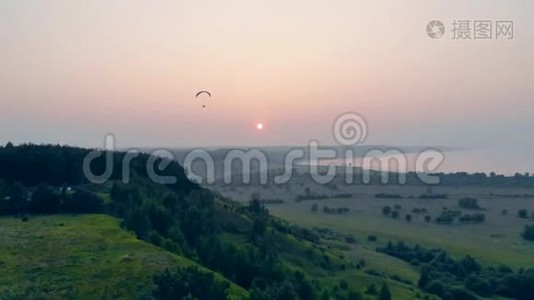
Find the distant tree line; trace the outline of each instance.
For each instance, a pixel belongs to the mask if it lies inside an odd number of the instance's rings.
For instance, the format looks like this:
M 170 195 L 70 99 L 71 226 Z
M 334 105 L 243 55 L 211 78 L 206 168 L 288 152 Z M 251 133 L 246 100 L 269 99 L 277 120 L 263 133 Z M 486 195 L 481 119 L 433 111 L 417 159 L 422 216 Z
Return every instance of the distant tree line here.
M 324 214 L 345 214 L 350 212 L 350 209 L 346 207 L 343 207 L 331 208 L 327 206 L 324 206 L 322 210 Z M 313 211 L 313 206 L 312 209 Z
M 418 199 L 427 199 L 431 200 L 446 199 L 448 198 L 448 195 L 444 194 L 420 194 L 422 195 L 418 196 Z
M 481 213 L 466 214 L 462 215 L 462 211 L 458 210 L 451 210 L 444 208 L 439 216 L 434 219 L 436 223 L 445 225 L 452 224 L 457 218 L 460 223 L 483 223 L 486 219 L 485 214 Z M 388 216 L 394 219 L 398 219 L 400 215 L 400 210 L 403 208 L 399 205 L 394 205 L 394 209 L 387 205 L 382 208 L 382 213 L 384 216 Z M 423 208 L 415 208 L 411 211 L 416 214 L 426 213 L 428 211 Z M 410 223 L 413 219 L 412 214 L 405 214 L 404 218 L 406 222 Z M 424 219 L 428 224 L 433 218 L 429 215 L 425 215 Z
M 305 195 L 297 195 L 295 198 L 295 202 L 307 201 L 314 200 L 323 200 L 331 198 L 327 195 L 323 194 L 307 194 Z
M 376 198 L 393 199 L 403 199 L 404 197 L 402 195 L 398 194 L 379 193 L 378 193 L 373 196 Z

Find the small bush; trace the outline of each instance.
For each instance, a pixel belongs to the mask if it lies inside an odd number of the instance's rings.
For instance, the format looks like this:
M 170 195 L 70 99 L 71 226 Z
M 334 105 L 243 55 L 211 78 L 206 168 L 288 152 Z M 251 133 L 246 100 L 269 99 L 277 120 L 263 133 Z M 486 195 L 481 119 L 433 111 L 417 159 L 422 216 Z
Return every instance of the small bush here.
M 520 209 L 518 212 L 518 217 L 521 218 L 525 218 L 525 220 L 528 216 L 528 211 L 525 209 Z
M 477 210 L 482 208 L 478 205 L 478 201 L 476 198 L 472 198 L 467 197 L 459 199 L 458 204 L 461 207 L 465 209 L 473 209 Z
M 525 240 L 534 241 L 534 225 L 526 225 L 522 234 L 522 236 Z

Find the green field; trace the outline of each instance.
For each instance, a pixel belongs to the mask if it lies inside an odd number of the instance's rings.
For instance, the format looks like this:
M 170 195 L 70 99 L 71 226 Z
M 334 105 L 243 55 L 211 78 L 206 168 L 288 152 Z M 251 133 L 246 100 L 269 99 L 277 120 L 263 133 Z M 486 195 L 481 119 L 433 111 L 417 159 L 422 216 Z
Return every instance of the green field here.
M 381 269 L 389 273 L 402 273 L 406 278 L 414 279 L 417 273 L 410 265 L 391 260 L 374 251 L 377 246 L 385 244 L 388 240 L 397 241 L 402 240 L 409 243 L 442 248 L 457 257 L 471 255 L 488 265 L 498 265 L 502 264 L 517 268 L 534 265 L 534 243 L 523 240 L 520 235 L 525 225 L 534 223 L 532 219 L 522 219 L 517 217 L 517 211 L 523 208 L 534 212 L 534 197 L 525 195 L 533 194 L 532 189 L 520 188 L 456 187 L 433 187 L 433 194 L 448 194 L 448 199 L 432 200 L 415 199 L 420 195 L 427 192 L 426 187 L 420 186 L 342 186 L 333 191 L 322 186 L 306 183 L 304 184 L 293 184 L 290 190 L 257 187 L 245 187 L 232 190 L 226 189 L 221 193 L 245 202 L 253 192 L 260 194 L 262 198 L 283 199 L 286 203 L 267 205 L 271 213 L 296 224 L 310 228 L 317 227 L 325 227 L 340 233 L 354 235 L 360 243 L 345 254 L 348 255 L 365 255 Z M 445 206 L 449 209 L 459 209 L 457 202 L 461 197 L 476 197 L 483 211 L 461 209 L 463 213 L 481 212 L 486 215 L 486 222 L 482 224 L 462 224 L 440 225 L 433 221 L 429 223 L 425 222 L 424 215 L 411 213 L 413 208 L 425 208 L 434 220 L 439 215 Z M 342 193 L 351 193 L 353 198 L 303 201 L 298 203 L 294 201 L 296 195 L 303 194 L 306 187 L 313 193 L 331 195 Z M 397 220 L 382 215 L 382 208 L 387 205 L 392 207 L 396 204 L 401 205 L 400 216 Z M 329 215 L 322 212 L 323 206 L 334 207 L 347 207 L 351 209 L 350 213 L 343 215 Z M 393 193 L 402 195 L 404 199 L 385 199 L 373 197 L 377 193 Z M 378 242 L 371 243 L 367 241 L 367 235 L 377 235 Z M 310 209 L 315 202 L 319 207 L 319 212 L 313 213 Z M 404 219 L 405 214 L 411 214 L 413 219 L 409 224 Z M 508 215 L 502 215 L 503 208 L 508 211 Z M 516 198 L 505 195 L 522 195 Z
M 281 205 L 273 205 L 268 208 L 273 214 L 300 225 L 326 227 L 340 232 L 353 234 L 365 242 L 368 234 L 374 234 L 381 240 L 402 240 L 431 247 L 441 247 L 458 256 L 469 254 L 489 264 L 504 264 L 516 267 L 522 267 L 534 264 L 533 243 L 522 239 L 520 233 L 525 225 L 533 223 L 533 221 L 517 218 L 517 211 L 522 208 L 534 211 L 534 198 L 504 198 L 497 196 L 489 196 L 493 192 L 486 189 L 474 188 L 440 188 L 439 192 L 449 194 L 448 199 L 434 200 L 406 199 L 377 199 L 372 196 L 382 188 L 367 189 L 351 199 L 332 199 L 316 201 L 291 202 Z M 459 198 L 468 196 L 476 197 L 486 213 L 486 222 L 482 224 L 463 224 L 439 225 L 434 222 L 426 223 L 422 215 L 412 214 L 412 208 L 426 208 L 429 214 L 436 218 L 443 208 L 458 209 L 457 202 Z M 346 215 L 327 215 L 320 212 L 312 214 L 310 207 L 316 202 L 320 207 L 326 205 L 332 207 L 349 207 L 352 212 Z M 403 206 L 398 220 L 382 216 L 382 207 L 386 205 L 392 206 L 396 204 Z M 408 196 L 415 193 L 417 188 L 409 187 L 404 189 L 398 188 L 390 191 Z M 404 221 L 404 215 L 408 213 L 414 217 L 411 223 Z M 501 215 L 503 209 L 509 210 L 507 215 Z M 507 191 L 497 190 L 500 195 Z M 462 210 L 467 214 L 470 210 Z
M 32 217 L 28 222 L 23 222 L 19 219 L 5 217 L 0 219 L 0 299 L 147 299 L 154 287 L 152 283 L 152 275 L 166 268 L 194 265 L 194 262 L 137 239 L 134 235 L 121 229 L 117 219 L 102 215 L 77 215 L 61 216 Z M 247 292 L 233 284 L 230 289 L 230 294 L 235 297 L 246 296 Z

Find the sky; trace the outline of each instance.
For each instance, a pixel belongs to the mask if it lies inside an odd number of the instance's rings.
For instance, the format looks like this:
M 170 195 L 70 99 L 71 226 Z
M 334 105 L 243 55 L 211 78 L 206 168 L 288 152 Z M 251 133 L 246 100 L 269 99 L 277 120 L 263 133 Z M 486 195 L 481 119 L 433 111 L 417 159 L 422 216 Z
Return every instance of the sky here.
M 346 112 L 357 112 L 366 118 L 368 127 L 367 144 L 417 145 L 438 145 L 490 150 L 501 149 L 508 155 L 521 157 L 516 165 L 532 164 L 529 152 L 534 146 L 534 56 L 534 1 L 356 1 L 279 0 L 269 1 L 236 0 L 220 1 L 76 1 L 68 0 L 46 1 L 0 0 L 0 143 L 13 142 L 55 143 L 93 147 L 102 146 L 105 135 L 112 133 L 119 147 L 184 147 L 230 145 L 295 145 L 317 140 L 325 144 L 333 143 L 332 125 L 336 117 Z M 453 40 L 453 20 L 510 20 L 514 22 L 514 39 L 488 40 Z M 442 20 L 446 34 L 440 39 L 430 39 L 426 33 L 426 24 L 432 20 Z M 199 90 L 209 90 L 212 94 L 211 99 L 194 98 Z M 255 129 L 258 122 L 265 126 L 262 130 Z

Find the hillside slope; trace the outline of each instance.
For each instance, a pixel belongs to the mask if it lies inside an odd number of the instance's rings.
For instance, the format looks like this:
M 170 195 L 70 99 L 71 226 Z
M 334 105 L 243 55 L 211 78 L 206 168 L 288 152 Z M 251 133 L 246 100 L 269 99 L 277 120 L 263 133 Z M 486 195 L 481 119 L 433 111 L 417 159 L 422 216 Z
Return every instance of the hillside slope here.
M 118 219 L 103 215 L 56 215 L 32 217 L 27 223 L 15 218 L 5 217 L 0 219 L 0 299 L 144 299 L 149 298 L 153 288 L 152 275 L 167 268 L 195 265 L 192 261 L 137 239 L 134 234 L 125 231 L 120 228 Z M 246 297 L 249 293 L 232 283 L 229 294 L 235 298 Z

